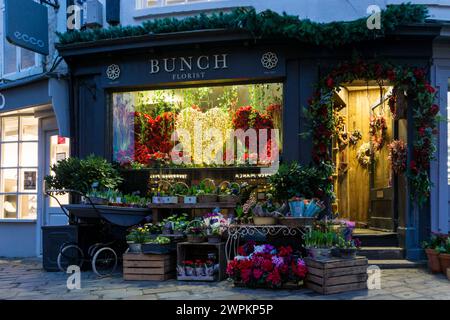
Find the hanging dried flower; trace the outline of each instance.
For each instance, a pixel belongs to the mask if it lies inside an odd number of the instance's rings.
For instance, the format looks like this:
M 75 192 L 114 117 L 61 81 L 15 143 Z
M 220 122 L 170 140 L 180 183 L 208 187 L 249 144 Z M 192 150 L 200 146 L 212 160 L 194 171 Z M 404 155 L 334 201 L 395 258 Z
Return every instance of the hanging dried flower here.
M 391 163 L 392 170 L 397 174 L 403 173 L 406 171 L 407 153 L 407 145 L 404 141 L 400 140 L 393 140 L 389 145 L 389 156 L 388 156 Z

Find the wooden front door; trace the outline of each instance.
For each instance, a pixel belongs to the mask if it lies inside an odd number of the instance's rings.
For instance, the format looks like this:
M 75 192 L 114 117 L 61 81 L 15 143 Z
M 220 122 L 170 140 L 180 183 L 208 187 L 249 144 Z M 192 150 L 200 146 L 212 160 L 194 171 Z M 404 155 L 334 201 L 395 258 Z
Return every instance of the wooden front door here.
M 398 134 L 398 126 L 391 113 L 386 103 L 377 105 L 372 108 L 372 116 L 382 115 L 386 121 L 387 129 L 386 136 L 383 147 L 377 151 L 373 148 L 374 151 L 374 161 L 371 166 L 369 177 L 370 193 L 369 197 L 370 201 L 369 212 L 369 227 L 383 230 L 392 231 L 396 231 L 398 217 L 396 215 L 397 210 L 394 205 L 395 201 L 395 195 L 394 188 L 395 180 L 391 172 L 391 166 L 388 158 L 389 152 L 389 145 L 392 140 L 397 138 Z M 381 136 L 381 131 L 378 131 L 378 135 Z M 373 141 L 371 143 L 373 147 Z

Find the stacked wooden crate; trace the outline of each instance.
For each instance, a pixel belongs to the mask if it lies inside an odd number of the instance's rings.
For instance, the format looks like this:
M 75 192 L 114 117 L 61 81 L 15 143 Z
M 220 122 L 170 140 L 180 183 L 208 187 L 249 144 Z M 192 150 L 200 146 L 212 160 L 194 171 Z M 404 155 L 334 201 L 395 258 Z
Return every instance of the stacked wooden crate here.
M 320 260 L 309 258 L 305 258 L 305 260 L 308 270 L 306 281 L 306 286 L 310 289 L 322 294 L 330 294 L 346 292 L 350 291 L 367 289 L 367 277 L 368 260 L 364 257 L 356 257 L 352 259 L 345 259 L 333 258 L 325 260 Z
M 124 280 L 139 280 L 143 281 L 145 280 L 162 281 L 170 279 L 175 277 L 176 265 L 176 259 L 174 255 L 166 254 L 168 255 L 156 254 L 145 254 L 127 253 L 123 255 L 123 274 Z

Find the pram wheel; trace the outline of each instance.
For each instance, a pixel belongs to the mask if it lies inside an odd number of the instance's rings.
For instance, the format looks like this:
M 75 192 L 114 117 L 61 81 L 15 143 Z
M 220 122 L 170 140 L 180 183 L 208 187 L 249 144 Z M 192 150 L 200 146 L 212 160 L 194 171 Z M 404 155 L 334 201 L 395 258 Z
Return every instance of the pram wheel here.
M 72 265 L 75 265 L 81 268 L 84 261 L 84 256 L 83 252 L 80 247 L 75 244 L 66 244 L 63 245 L 57 258 L 57 263 L 58 267 L 62 272 L 66 272 L 68 267 Z
M 109 247 L 103 247 L 96 252 L 92 260 L 92 271 L 100 277 L 104 277 L 112 275 L 117 267 L 118 261 L 117 255 L 115 251 Z

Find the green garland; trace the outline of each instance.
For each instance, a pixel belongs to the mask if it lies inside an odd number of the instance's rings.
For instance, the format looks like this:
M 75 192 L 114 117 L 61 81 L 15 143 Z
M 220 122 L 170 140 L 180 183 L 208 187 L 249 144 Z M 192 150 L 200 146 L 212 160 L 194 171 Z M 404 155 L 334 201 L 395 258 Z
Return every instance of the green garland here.
M 57 33 L 61 45 L 140 36 L 151 34 L 157 34 L 210 29 L 244 30 L 249 32 L 256 38 L 281 38 L 295 39 L 301 42 L 330 47 L 334 47 L 383 37 L 385 33 L 394 31 L 398 26 L 414 23 L 423 23 L 428 15 L 426 6 L 407 3 L 399 5 L 391 5 L 381 12 L 381 22 L 382 26 L 380 30 L 369 30 L 366 25 L 367 17 L 348 22 L 315 23 L 307 19 L 301 20 L 296 16 L 289 15 L 285 13 L 281 15 L 269 10 L 257 14 L 255 9 L 240 8 L 228 13 L 201 14 L 196 16 L 181 19 L 171 18 L 157 19 L 146 21 L 140 26 L 118 26 L 101 29 L 79 31 L 77 30 L 64 33 Z
M 309 107 L 308 112 L 310 117 L 313 134 L 313 161 L 317 167 L 321 169 L 321 179 L 329 179 L 330 184 L 326 191 L 329 196 L 333 196 L 331 186 L 333 169 L 333 165 L 330 155 L 329 149 L 335 125 L 335 120 L 333 111 L 334 101 L 334 93 L 342 83 L 350 83 L 355 80 L 376 80 L 380 83 L 387 79 L 395 89 L 401 89 L 412 100 L 413 121 L 410 125 L 414 127 L 415 136 L 412 144 L 412 154 L 408 165 L 407 176 L 411 188 L 410 195 L 421 206 L 429 197 L 432 185 L 429 175 L 430 163 L 434 158 L 436 147 L 435 136 L 438 132 L 437 126 L 439 106 L 435 104 L 436 96 L 436 89 L 431 86 L 426 79 L 424 70 L 419 68 L 412 68 L 397 66 L 387 63 L 358 61 L 353 63 L 344 63 L 319 81 L 314 96 L 308 100 Z M 389 98 L 396 100 L 395 96 Z M 394 95 L 398 90 L 393 90 Z

